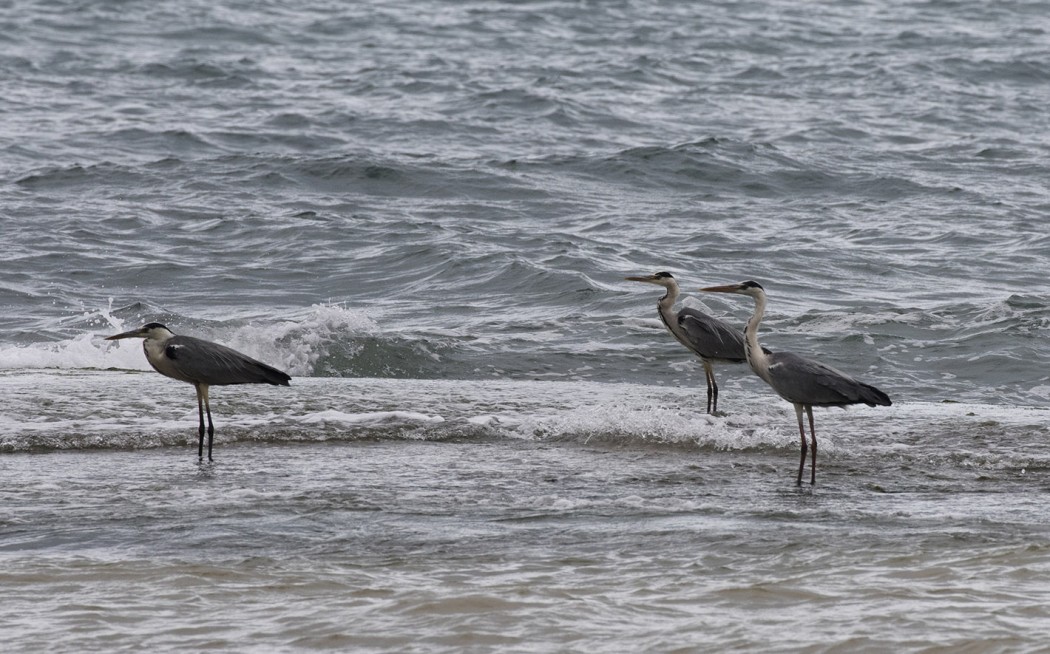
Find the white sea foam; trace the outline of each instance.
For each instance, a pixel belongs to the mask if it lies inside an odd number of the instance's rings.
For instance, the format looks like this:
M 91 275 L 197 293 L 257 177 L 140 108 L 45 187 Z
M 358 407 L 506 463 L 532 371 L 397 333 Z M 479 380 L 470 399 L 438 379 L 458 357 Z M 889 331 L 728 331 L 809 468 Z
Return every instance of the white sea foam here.
M 254 322 L 243 325 L 181 330 L 177 325 L 168 325 L 175 331 L 228 345 L 250 356 L 285 370 L 294 376 L 311 375 L 315 364 L 334 343 L 351 343 L 355 336 L 370 335 L 378 332 L 378 325 L 361 311 L 334 304 L 314 304 L 294 319 L 275 323 Z M 66 369 L 108 369 L 151 370 L 143 354 L 140 342 L 136 340 L 106 341 L 104 337 L 136 327 L 111 315 L 110 308 L 98 310 L 89 324 L 97 324 L 97 328 L 61 341 L 23 345 L 5 345 L 0 348 L 0 370 L 55 368 Z
M 297 420 L 305 424 L 334 423 L 359 426 L 380 425 L 385 425 L 401 423 L 444 423 L 444 417 L 409 411 L 391 411 L 356 413 L 348 413 L 336 410 L 326 410 L 299 416 Z
M 139 370 L 148 370 L 149 366 L 145 359 L 140 345 L 136 343 L 118 343 L 103 341 L 104 336 L 114 332 L 109 331 L 100 333 L 86 333 L 63 341 L 25 345 L 7 345 L 0 348 L 0 369 L 62 368 L 66 369 L 117 368 Z
M 721 415 L 707 415 L 694 389 L 580 382 L 359 379 L 309 377 L 294 379 L 291 387 L 229 386 L 212 392 L 212 409 L 221 439 L 290 441 L 356 438 L 373 432 L 381 438 L 391 426 L 424 429 L 439 436 L 485 435 L 524 440 L 693 447 L 730 452 L 754 450 L 794 450 L 798 443 L 798 429 L 790 405 L 774 398 L 744 394 L 727 381 Z M 0 372 L 0 390 L 8 400 L 0 421 L 0 440 L 10 449 L 70 442 L 73 448 L 87 436 L 100 435 L 123 447 L 178 442 L 193 435 L 198 418 L 192 388 L 152 373 L 30 370 Z M 816 423 L 822 454 L 851 456 L 875 452 L 902 456 L 917 446 L 910 434 L 937 429 L 953 434 L 993 433 L 1002 429 L 1045 430 L 1050 423 L 1050 409 L 953 403 L 902 402 L 890 407 L 851 407 L 850 411 L 816 410 Z M 959 447 L 978 452 L 964 441 Z

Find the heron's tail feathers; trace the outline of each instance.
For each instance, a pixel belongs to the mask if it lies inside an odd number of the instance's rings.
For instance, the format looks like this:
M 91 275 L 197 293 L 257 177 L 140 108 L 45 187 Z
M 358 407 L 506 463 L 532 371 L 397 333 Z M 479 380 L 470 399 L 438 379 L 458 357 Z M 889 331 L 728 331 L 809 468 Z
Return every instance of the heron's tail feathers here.
M 261 370 L 264 378 L 260 381 L 273 385 L 278 385 L 289 386 L 291 376 L 284 372 L 275 368 L 263 364 L 264 368 Z
M 888 395 L 876 387 L 866 384 L 858 382 L 860 386 L 859 391 L 859 397 L 860 401 L 869 406 L 891 406 L 892 403 Z
M 256 360 L 252 359 L 247 367 L 250 371 L 250 383 L 265 383 L 273 385 L 278 385 L 289 386 L 290 375 L 274 367 Z

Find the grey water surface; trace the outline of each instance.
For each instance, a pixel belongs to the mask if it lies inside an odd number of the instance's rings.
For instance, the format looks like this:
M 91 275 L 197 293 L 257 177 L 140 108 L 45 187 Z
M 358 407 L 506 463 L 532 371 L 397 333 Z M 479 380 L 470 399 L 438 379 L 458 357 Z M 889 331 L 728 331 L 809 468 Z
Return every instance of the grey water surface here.
M 9 651 L 591 651 L 1045 651 L 1050 637 L 1050 356 L 1050 14 L 1040 2 L 566 2 L 87 2 L 0 1 L 0 517 L 0 632 Z M 894 406 L 817 411 L 818 485 L 795 487 L 799 440 L 793 411 L 744 366 L 718 367 L 721 415 L 707 416 L 703 367 L 665 332 L 654 310 L 660 289 L 622 279 L 667 269 L 681 281 L 685 303 L 743 325 L 751 300 L 698 293 L 700 286 L 757 279 L 770 294 L 762 344 L 818 358 L 888 392 Z M 151 371 L 137 342 L 101 338 L 151 321 L 232 346 L 293 374 L 292 387 L 213 387 L 211 397 L 217 427 L 215 464 L 197 463 L 194 390 Z

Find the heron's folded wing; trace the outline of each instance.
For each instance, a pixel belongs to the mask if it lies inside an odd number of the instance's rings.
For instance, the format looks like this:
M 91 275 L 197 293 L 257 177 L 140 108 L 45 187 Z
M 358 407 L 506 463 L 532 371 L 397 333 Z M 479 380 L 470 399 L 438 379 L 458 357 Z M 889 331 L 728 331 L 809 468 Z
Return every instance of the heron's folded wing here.
M 870 405 L 889 405 L 890 401 L 887 395 L 875 387 L 859 381 L 847 374 L 823 363 L 791 353 L 775 353 L 770 356 L 770 375 L 772 384 L 779 394 L 790 401 L 817 406 L 837 406 L 862 403 Z
M 740 330 L 719 319 L 707 315 L 697 310 L 686 308 L 678 312 L 678 324 L 685 333 L 690 342 L 690 346 L 703 357 L 743 363 L 746 359 L 744 348 L 744 336 Z
M 246 383 L 265 383 L 287 385 L 290 378 L 286 373 L 222 345 L 188 336 L 176 336 L 169 340 L 165 352 L 173 367 L 187 378 L 211 385 L 222 385 Z

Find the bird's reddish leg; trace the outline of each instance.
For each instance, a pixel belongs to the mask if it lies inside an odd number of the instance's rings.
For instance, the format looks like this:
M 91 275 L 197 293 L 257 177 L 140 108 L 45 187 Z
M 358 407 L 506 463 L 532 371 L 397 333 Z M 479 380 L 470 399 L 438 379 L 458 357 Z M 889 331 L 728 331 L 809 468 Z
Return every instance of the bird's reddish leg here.
M 205 430 L 204 411 L 203 398 L 200 384 L 195 384 L 195 388 L 197 396 L 199 417 L 199 438 L 198 453 L 199 459 L 203 459 L 203 442 Z
M 803 410 L 803 406 L 799 404 L 795 404 L 795 408 L 800 432 L 801 442 L 801 452 L 800 463 L 797 481 L 797 485 L 801 486 L 802 482 L 802 477 L 806 460 L 807 450 L 807 443 L 802 414 Z

